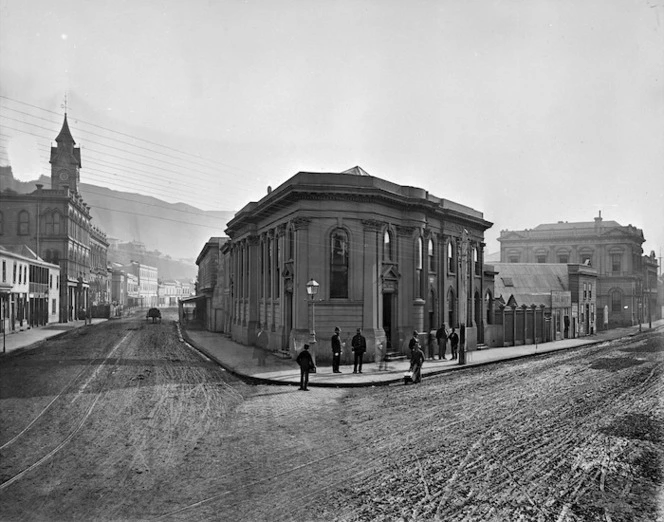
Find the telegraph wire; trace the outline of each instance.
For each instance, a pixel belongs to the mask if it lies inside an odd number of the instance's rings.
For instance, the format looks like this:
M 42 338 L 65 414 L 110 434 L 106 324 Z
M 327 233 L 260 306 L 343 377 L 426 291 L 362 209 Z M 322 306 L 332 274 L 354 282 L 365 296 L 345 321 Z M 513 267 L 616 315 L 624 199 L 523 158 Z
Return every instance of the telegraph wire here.
M 119 175 L 125 179 L 127 175 L 127 171 L 141 172 L 147 177 L 156 180 L 160 184 L 141 185 L 147 189 L 157 193 L 162 192 L 167 197 L 176 197 L 171 194 L 181 195 L 183 191 L 179 189 L 175 192 L 171 193 L 163 190 L 167 188 L 164 184 L 164 177 L 156 173 L 152 173 L 145 170 L 130 166 L 125 166 L 118 163 L 105 162 L 94 157 L 86 158 L 85 163 L 99 164 L 101 161 L 112 168 L 116 168 L 121 171 Z M 6 128 L 41 138 L 44 138 L 39 135 L 12 127 L 6 126 Z M 47 155 L 50 153 L 50 149 L 48 149 L 43 145 L 38 145 L 38 148 Z M 194 200 L 198 196 L 196 191 L 191 192 L 191 188 L 187 187 L 191 196 Z M 98 170 L 88 167 L 83 169 L 87 172 Z M 136 186 L 136 180 L 131 178 L 130 182 Z M 111 154 L 104 155 L 123 159 Z M 112 175 L 118 175 L 105 171 L 105 172 Z M 178 181 L 169 179 L 169 182 Z M 92 150 L 85 148 L 84 151 Z M 147 167 L 158 168 L 149 166 Z
M 184 151 L 149 140 L 111 129 L 77 118 L 74 118 L 75 120 L 88 125 L 136 140 L 142 141 L 146 143 L 171 150 L 187 156 L 195 158 L 236 170 L 242 170 L 250 174 L 258 175 L 256 173 L 248 170 L 211 159 Z M 41 107 L 18 100 L 2 95 L 0 95 L 1 98 L 40 110 L 62 117 L 60 113 Z
M 92 152 L 93 156 L 85 159 L 86 162 L 93 161 L 94 154 L 98 154 L 104 157 L 112 157 L 118 160 L 132 163 L 142 165 L 151 169 L 156 169 L 160 170 L 160 174 L 153 173 L 131 166 L 127 166 L 120 164 L 115 164 L 118 168 L 135 170 L 145 173 L 162 182 L 165 176 L 162 172 L 169 172 L 179 177 L 182 176 L 182 171 L 177 171 L 163 167 L 159 165 L 155 165 L 101 151 L 93 147 L 86 147 L 81 148 L 84 152 Z M 208 183 L 219 182 L 218 174 L 216 178 L 214 173 L 206 173 L 183 166 L 161 160 L 154 160 L 162 162 L 175 167 L 180 167 L 184 170 L 198 172 L 208 178 Z M 52 142 L 53 139 L 21 129 L 5 125 L 6 128 L 37 137 L 46 141 Z M 51 132 L 51 129 L 29 122 L 24 122 L 15 118 L 8 117 L 8 119 L 24 124 L 32 126 Z M 125 151 L 123 149 L 91 140 L 87 140 L 88 142 L 120 151 Z M 125 152 L 149 159 L 153 159 L 147 156 L 129 151 Z M 154 185 L 147 188 L 155 190 Z M 236 183 L 235 188 L 241 188 Z M 228 184 L 227 180 L 223 183 Z M 43 145 L 38 146 L 43 147 Z

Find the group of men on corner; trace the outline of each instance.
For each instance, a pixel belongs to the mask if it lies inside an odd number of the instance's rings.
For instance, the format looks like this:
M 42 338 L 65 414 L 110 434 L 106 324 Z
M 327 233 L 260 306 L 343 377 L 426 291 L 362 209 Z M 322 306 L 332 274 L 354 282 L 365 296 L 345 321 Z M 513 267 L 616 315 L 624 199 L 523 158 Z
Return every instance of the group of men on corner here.
M 309 351 L 309 345 L 305 344 L 302 351 L 297 356 L 296 361 L 300 367 L 301 373 L 299 390 L 308 391 L 309 372 L 316 372 L 314 361 Z M 362 373 L 363 357 L 366 350 L 366 339 L 362 334 L 359 327 L 351 342 L 354 355 L 354 369 L 353 373 Z M 333 369 L 333 373 L 342 373 L 339 368 L 341 360 L 342 347 L 346 344 L 341 341 L 340 335 L 341 331 L 339 327 L 335 327 L 334 334 L 331 339 L 331 343 L 333 359 L 332 363 Z
M 351 343 L 354 356 L 354 374 L 362 373 L 363 359 L 364 354 L 367 348 L 366 339 L 362 334 L 360 328 L 357 328 L 356 334 L 352 339 Z M 346 345 L 341 340 L 340 335 L 341 331 L 339 327 L 335 327 L 334 334 L 331 339 L 331 343 L 333 358 L 333 373 L 343 373 L 339 370 L 342 348 Z
M 448 331 L 444 323 L 435 333 L 435 343 L 437 343 L 439 360 L 442 360 L 446 359 L 447 340 L 450 340 L 451 354 L 450 359 L 457 359 L 458 355 L 459 337 L 454 327 L 449 334 Z M 429 358 L 434 360 L 434 340 L 432 335 L 430 332 L 429 347 Z
M 449 335 L 444 324 L 436 331 L 435 338 L 437 343 L 440 361 L 445 359 L 448 338 L 451 346 L 451 359 L 457 359 L 459 339 L 454 327 Z M 413 382 L 421 382 L 421 368 L 425 358 L 420 346 L 418 332 L 414 331 L 408 347 L 411 351 L 411 361 L 410 370 Z M 301 368 L 300 390 L 308 391 L 309 372 L 316 372 L 314 361 L 309 351 L 309 345 L 305 344 L 302 351 L 298 355 L 296 361 Z M 366 340 L 359 327 L 351 342 L 354 358 L 354 374 L 362 373 L 363 357 L 367 349 Z M 333 373 L 341 373 L 340 366 L 342 349 L 345 345 L 340 336 L 341 331 L 339 327 L 335 327 L 334 334 L 331 339 L 331 345 L 333 358 L 332 363 Z M 429 346 L 430 359 L 433 359 L 433 339 L 429 339 Z

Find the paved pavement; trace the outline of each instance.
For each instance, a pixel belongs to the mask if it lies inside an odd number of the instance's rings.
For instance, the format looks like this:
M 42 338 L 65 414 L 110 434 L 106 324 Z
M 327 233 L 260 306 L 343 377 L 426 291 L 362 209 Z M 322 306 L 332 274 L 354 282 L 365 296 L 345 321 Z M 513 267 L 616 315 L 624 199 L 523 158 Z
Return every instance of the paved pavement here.
M 236 343 L 226 335 L 195 328 L 181 328 L 178 323 L 178 330 L 182 338 L 199 351 L 239 377 L 258 383 L 289 385 L 299 385 L 299 368 L 295 361 L 272 353 L 267 354 L 265 366 L 260 366 L 256 357 L 257 348 Z M 484 349 L 467 353 L 467 365 L 459 365 L 457 360 L 444 360 L 426 360 L 422 369 L 422 378 L 468 367 L 488 364 L 583 346 L 594 345 L 605 341 L 633 335 L 639 331 L 639 326 L 608 330 L 592 336 L 556 341 L 543 344 Z M 403 375 L 409 368 L 409 360 L 389 361 L 387 369 L 380 369 L 377 362 L 364 362 L 362 374 L 352 374 L 352 364 L 341 366 L 341 374 L 333 374 L 331 366 L 318 366 L 318 373 L 310 375 L 310 387 L 350 387 L 386 385 L 403 382 Z M 62 324 L 54 324 L 5 334 L 4 339 L 0 338 L 4 346 L 0 357 L 11 353 L 36 347 L 43 341 L 76 328 L 92 328 L 107 319 L 92 319 L 92 326 L 85 326 L 84 321 L 74 321 Z M 652 329 L 664 329 L 664 320 L 652 322 Z M 647 331 L 648 325 L 642 325 L 642 330 Z
M 291 359 L 286 359 L 269 352 L 265 366 L 260 366 L 255 355 L 257 348 L 239 344 L 222 334 L 192 328 L 180 330 L 183 337 L 190 344 L 229 371 L 239 376 L 257 383 L 299 385 L 300 372 L 297 363 Z M 543 344 L 484 349 L 467 353 L 466 365 L 459 365 L 457 360 L 449 360 L 449 346 L 446 360 L 426 360 L 422 369 L 423 379 L 429 376 L 470 367 L 510 360 L 584 346 L 588 346 L 638 333 L 638 326 L 614 329 L 583 338 L 561 340 Z M 309 387 L 353 387 L 386 385 L 403 382 L 403 376 L 409 367 L 409 360 L 388 362 L 388 370 L 379 370 L 378 362 L 364 362 L 362 374 L 353 374 L 353 364 L 340 366 L 341 374 L 333 374 L 331 366 L 318 366 L 318 373 L 310 375 Z M 651 328 L 661 330 L 664 326 L 664 319 L 653 323 Z M 642 328 L 645 332 L 649 327 L 643 324 Z

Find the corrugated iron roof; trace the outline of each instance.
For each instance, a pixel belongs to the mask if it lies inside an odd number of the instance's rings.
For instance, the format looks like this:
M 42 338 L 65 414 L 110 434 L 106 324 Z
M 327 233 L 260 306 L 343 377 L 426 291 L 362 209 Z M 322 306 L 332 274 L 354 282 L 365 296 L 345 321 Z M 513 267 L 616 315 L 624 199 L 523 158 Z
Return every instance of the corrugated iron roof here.
M 550 307 L 551 299 L 551 291 L 569 291 L 569 285 L 568 268 L 566 264 L 548 263 L 495 263 L 494 268 L 498 273 L 494 281 L 494 296 L 501 297 L 506 303 L 512 295 L 518 306 L 544 305 Z

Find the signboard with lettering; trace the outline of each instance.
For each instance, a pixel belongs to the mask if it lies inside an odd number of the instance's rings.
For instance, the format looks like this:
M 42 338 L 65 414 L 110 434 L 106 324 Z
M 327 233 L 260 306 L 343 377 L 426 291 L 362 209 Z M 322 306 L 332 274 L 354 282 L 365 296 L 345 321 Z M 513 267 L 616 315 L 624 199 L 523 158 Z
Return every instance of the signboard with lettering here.
M 571 291 L 551 291 L 551 296 L 552 308 L 567 308 L 571 307 Z

